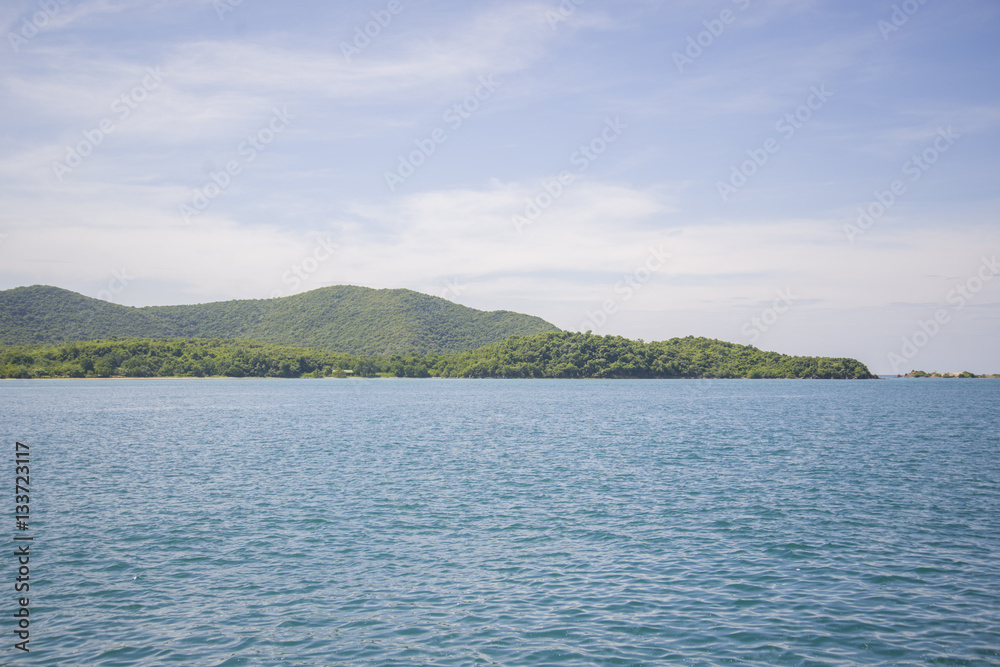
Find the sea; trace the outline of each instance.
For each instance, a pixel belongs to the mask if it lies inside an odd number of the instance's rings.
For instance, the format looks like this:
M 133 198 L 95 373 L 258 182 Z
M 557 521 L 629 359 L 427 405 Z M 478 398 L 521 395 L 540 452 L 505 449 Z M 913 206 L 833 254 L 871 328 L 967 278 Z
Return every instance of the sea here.
M 691 665 L 1000 664 L 1000 381 L 959 379 L 858 381 L 752 380 L 139 379 L 0 381 L 0 446 L 5 447 L 0 603 L 0 663 L 34 665 Z M 15 508 L 16 460 L 30 467 L 28 507 Z M 19 575 L 28 577 L 29 591 L 14 592 Z

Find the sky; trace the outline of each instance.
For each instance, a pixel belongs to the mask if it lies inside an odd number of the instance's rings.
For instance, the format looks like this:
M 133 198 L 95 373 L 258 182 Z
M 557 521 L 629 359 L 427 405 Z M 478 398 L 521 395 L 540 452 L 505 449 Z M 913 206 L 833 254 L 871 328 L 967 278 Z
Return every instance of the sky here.
M 790 354 L 854 357 L 882 375 L 921 370 L 1000 372 L 1000 76 L 1000 5 L 992 0 L 906 0 L 520 1 L 380 0 L 349 2 L 237 0 L 5 0 L 0 12 L 0 289 L 46 283 L 132 307 L 282 296 L 336 284 L 412 289 L 482 310 L 512 310 L 542 317 L 563 329 L 651 340 L 703 335 Z

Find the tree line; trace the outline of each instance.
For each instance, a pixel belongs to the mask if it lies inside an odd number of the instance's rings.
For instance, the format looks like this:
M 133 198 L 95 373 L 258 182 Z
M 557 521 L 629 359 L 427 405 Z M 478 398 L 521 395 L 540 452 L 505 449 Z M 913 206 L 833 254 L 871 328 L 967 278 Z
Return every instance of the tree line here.
M 0 378 L 211 377 L 350 377 L 567 378 L 787 378 L 866 379 L 874 377 L 865 365 L 854 359 L 790 356 L 712 339 L 689 337 L 647 343 L 616 336 L 601 336 L 590 333 L 556 332 L 514 337 L 469 351 L 449 354 L 361 356 L 300 347 L 291 347 L 242 339 L 204 338 L 165 339 L 125 338 L 41 345 L 0 346 Z

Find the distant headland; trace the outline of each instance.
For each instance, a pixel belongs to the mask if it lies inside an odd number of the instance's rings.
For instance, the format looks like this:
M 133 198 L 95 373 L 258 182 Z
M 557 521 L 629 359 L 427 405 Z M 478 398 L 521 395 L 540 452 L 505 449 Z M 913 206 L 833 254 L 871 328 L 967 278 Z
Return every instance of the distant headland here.
M 540 318 L 508 311 L 480 311 L 411 290 L 334 286 L 274 299 L 231 301 L 183 306 L 125 307 L 55 287 L 35 286 L 0 291 L 0 378 L 211 377 L 397 377 L 619 379 L 713 378 L 730 379 L 876 379 L 866 366 L 855 359 L 786 355 L 713 339 L 691 336 L 655 342 L 564 331 Z

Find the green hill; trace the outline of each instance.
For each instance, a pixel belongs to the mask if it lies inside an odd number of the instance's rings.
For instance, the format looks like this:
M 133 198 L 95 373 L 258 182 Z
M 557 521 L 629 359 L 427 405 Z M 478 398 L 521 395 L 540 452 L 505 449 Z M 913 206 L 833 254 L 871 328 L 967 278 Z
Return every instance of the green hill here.
M 579 378 L 783 378 L 868 379 L 875 377 L 857 360 L 789 356 L 711 339 L 692 337 L 649 343 L 617 337 L 579 333 L 559 332 L 516 337 L 475 350 L 445 355 L 402 355 L 365 357 L 243 340 L 200 339 L 172 340 L 125 339 L 30 346 L 0 347 L 0 378 L 83 377 L 192 377 L 215 376 L 244 377 L 310 377 L 391 375 L 406 377 Z
M 780 378 L 870 379 L 875 377 L 863 363 L 853 359 L 817 357 L 798 357 L 762 351 L 754 347 L 699 337 L 674 338 L 666 341 L 645 343 L 617 336 L 599 336 L 587 333 L 557 332 L 524 337 L 515 337 L 477 349 L 452 355 L 436 364 L 435 374 L 462 377 L 589 378 Z
M 25 345 L 121 338 L 200 338 L 243 339 L 357 355 L 373 355 L 449 353 L 473 349 L 517 335 L 528 335 L 559 330 L 541 318 L 505 311 L 484 312 L 406 289 L 375 289 L 353 286 L 331 286 L 288 297 L 262 300 L 241 300 L 182 306 L 126 307 L 91 298 L 67 290 L 48 286 L 32 286 L 0 291 L 0 344 Z
M 327 287 L 280 299 L 230 301 L 187 306 L 133 307 L 120 306 L 54 287 L 35 286 L 0 291 L 0 343 L 11 347 L 0 348 L 0 377 L 221 376 L 299 377 L 336 375 L 350 369 L 354 375 L 386 374 L 410 377 L 608 378 L 872 378 L 868 368 L 856 360 L 790 356 L 711 339 L 688 337 L 648 343 L 620 337 L 564 332 L 539 318 L 506 311 L 483 312 L 405 289 L 381 290 L 350 286 Z

